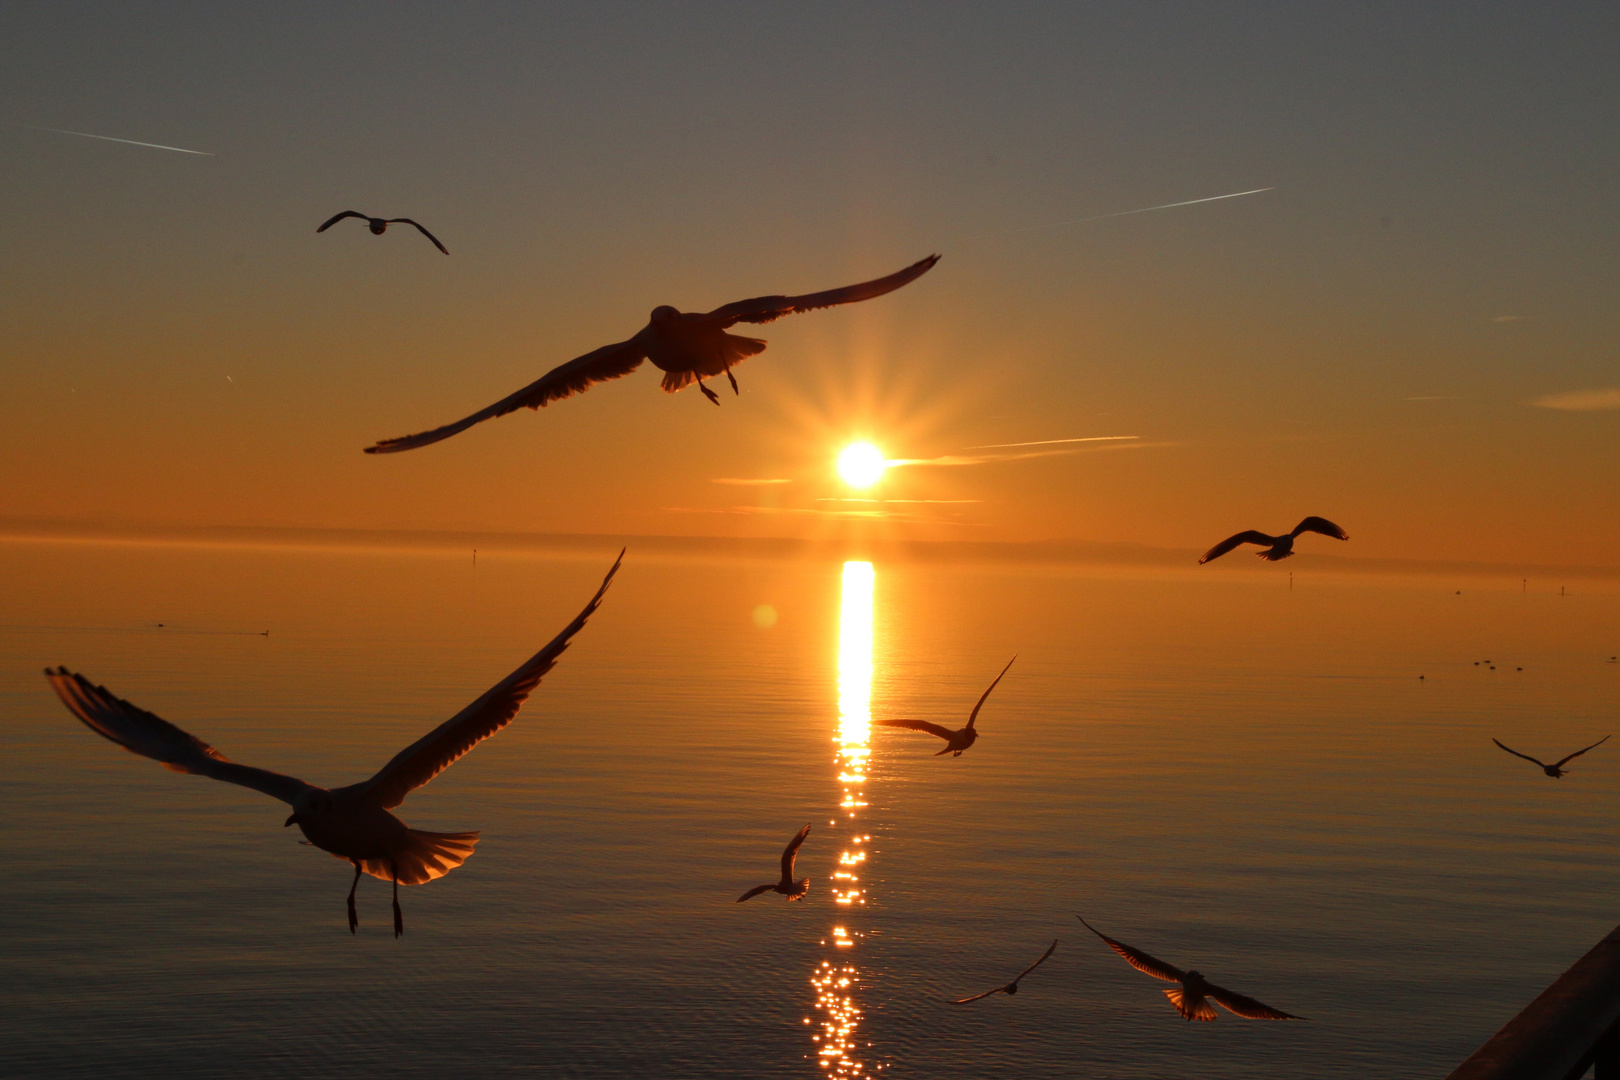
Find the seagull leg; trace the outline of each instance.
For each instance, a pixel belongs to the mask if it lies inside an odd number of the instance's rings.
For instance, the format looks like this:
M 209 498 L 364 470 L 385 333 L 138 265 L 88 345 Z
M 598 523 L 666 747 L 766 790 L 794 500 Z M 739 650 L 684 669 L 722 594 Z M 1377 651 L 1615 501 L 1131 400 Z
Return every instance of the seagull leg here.
M 726 375 L 734 392 L 734 396 L 740 396 L 740 391 L 736 380 L 729 367 L 724 370 Z
M 400 937 L 403 933 L 403 924 L 402 913 L 398 899 L 398 886 L 397 863 L 391 861 L 391 870 L 393 878 L 393 909 L 395 938 Z
M 355 894 L 361 874 L 361 866 L 359 860 L 353 859 L 351 861 L 355 870 L 355 874 L 347 900 L 348 918 L 351 934 L 356 933 L 358 924 L 355 902 Z
M 697 384 L 701 392 L 713 403 L 718 406 L 719 404 L 719 397 L 703 383 L 702 379 L 698 377 Z

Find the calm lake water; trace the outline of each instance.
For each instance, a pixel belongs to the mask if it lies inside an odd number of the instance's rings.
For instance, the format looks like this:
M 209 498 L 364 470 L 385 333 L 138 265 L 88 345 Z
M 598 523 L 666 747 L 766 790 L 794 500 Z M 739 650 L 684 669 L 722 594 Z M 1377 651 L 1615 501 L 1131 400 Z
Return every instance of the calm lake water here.
M 8 862 L 0 887 L 0 1073 L 10 1077 L 855 1077 L 1441 1077 L 1620 920 L 1620 741 L 1592 752 L 1555 782 L 1489 741 L 1553 759 L 1620 727 L 1620 598 L 1613 583 L 1447 579 L 1346 577 L 1250 566 L 1180 570 L 714 561 L 631 552 L 603 607 L 511 726 L 408 799 L 398 813 L 419 829 L 483 831 L 476 855 L 446 879 L 402 891 L 406 936 L 392 938 L 387 885 L 361 881 L 358 937 L 345 930 L 349 869 L 282 827 L 287 808 L 253 791 L 169 772 L 103 741 L 70 718 L 39 673 L 63 663 L 244 761 L 331 786 L 361 779 L 525 660 L 581 608 L 615 554 L 466 553 L 0 541 L 0 789 Z M 1310 1021 L 1182 1023 L 1160 991 L 1079 926 L 1077 912 L 1111 935 Z M 936 758 L 930 735 L 865 727 L 865 712 L 960 725 L 983 688 L 1015 653 L 1019 658 L 980 714 L 981 741 L 961 758 Z M 798 862 L 812 889 L 803 902 L 735 897 L 776 875 L 780 848 L 806 820 L 815 824 Z M 942 1004 L 1006 981 L 1057 938 L 1058 952 L 1011 997 Z

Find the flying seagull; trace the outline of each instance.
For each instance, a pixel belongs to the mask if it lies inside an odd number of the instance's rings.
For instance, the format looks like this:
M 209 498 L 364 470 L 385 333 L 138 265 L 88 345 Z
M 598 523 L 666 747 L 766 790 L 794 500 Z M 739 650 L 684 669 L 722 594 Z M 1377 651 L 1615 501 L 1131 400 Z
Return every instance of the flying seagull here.
M 967 998 L 953 1000 L 951 1003 L 960 1005 L 976 1001 L 997 993 L 1004 993 L 1012 995 L 1018 994 L 1018 985 L 1021 979 L 1029 974 L 1038 967 L 1055 952 L 1058 941 L 1054 940 L 1052 944 L 1039 959 L 1023 971 L 1010 982 L 1004 985 Z
M 317 233 L 323 232 L 336 223 L 350 217 L 359 218 L 367 222 L 371 232 L 375 235 L 382 235 L 390 224 L 401 223 L 413 226 L 435 245 L 443 254 L 449 254 L 443 244 L 424 227 L 412 219 L 406 218 L 388 219 L 376 218 L 351 210 L 335 215 L 317 228 Z
M 1547 776 L 1555 779 L 1560 778 L 1568 771 L 1561 767 L 1573 759 L 1584 754 L 1607 740 L 1611 736 L 1607 736 L 1582 749 L 1570 754 L 1553 764 L 1544 763 L 1538 759 L 1511 749 L 1494 738 L 1492 740 L 1496 745 L 1505 751 L 1539 766 Z
M 1235 535 L 1214 546 L 1198 560 L 1201 565 L 1219 557 L 1244 544 L 1257 544 L 1265 548 L 1257 553 L 1259 558 L 1269 561 L 1277 561 L 1292 556 L 1294 539 L 1304 532 L 1315 532 L 1342 540 L 1349 540 L 1348 534 L 1337 525 L 1321 517 L 1307 516 L 1290 533 L 1275 537 L 1252 529 Z
M 397 754 L 371 780 L 330 790 L 284 775 L 232 762 L 208 744 L 64 668 L 45 671 L 61 701 L 88 727 L 131 752 L 157 760 L 173 771 L 202 775 L 248 787 L 291 804 L 293 811 L 284 825 L 298 824 L 310 844 L 352 864 L 356 873 L 347 898 L 349 929 L 356 931 L 355 890 L 362 872 L 393 883 L 394 936 L 404 933 L 397 887 L 421 884 L 443 876 L 469 858 L 480 835 L 476 832 L 442 833 L 413 830 L 388 811 L 488 737 L 505 727 L 598 607 L 623 558 L 623 551 L 588 604 L 548 645 L 455 716 Z
M 796 901 L 806 895 L 809 889 L 809 878 L 794 880 L 794 868 L 797 852 L 805 840 L 812 826 L 807 823 L 786 846 L 781 857 L 781 877 L 780 881 L 755 887 L 744 893 L 736 902 L 740 903 L 766 892 L 775 892 L 786 896 L 789 901 Z
M 942 756 L 947 753 L 957 756 L 973 745 L 978 736 L 974 723 L 985 701 L 1015 660 L 1016 655 L 990 685 L 973 708 L 967 725 L 962 729 L 955 731 L 927 721 L 904 719 L 891 719 L 874 721 L 881 726 L 907 728 L 932 734 L 946 740 L 947 746 L 933 756 Z
M 1197 970 L 1184 971 L 1105 935 L 1078 916 L 1079 920 L 1136 969 L 1156 978 L 1180 984 L 1175 988 L 1166 989 L 1164 993 L 1182 1017 L 1187 1020 L 1214 1021 L 1217 1017 L 1211 999 L 1238 1016 L 1253 1019 L 1283 1020 L 1304 1018 L 1275 1009 L 1256 1000 L 1209 983 Z
M 702 380 L 724 374 L 737 393 L 737 383 L 730 368 L 767 348 L 764 340 L 724 332 L 739 322 L 765 324 L 787 315 L 875 298 L 904 286 L 930 269 L 940 258 L 934 254 L 897 273 L 868 282 L 801 296 L 765 296 L 728 304 L 706 313 L 682 312 L 668 305 L 652 309 L 649 323 L 627 341 L 604 346 L 557 367 L 523 389 L 459 421 L 422 433 L 384 440 L 366 449 L 366 453 L 390 453 L 417 448 L 443 440 L 483 421 L 505 415 L 525 406 L 533 410 L 580 392 L 597 383 L 628 375 L 647 359 L 665 373 L 661 388 L 672 394 L 695 382 L 704 395 L 718 406 L 719 398 Z

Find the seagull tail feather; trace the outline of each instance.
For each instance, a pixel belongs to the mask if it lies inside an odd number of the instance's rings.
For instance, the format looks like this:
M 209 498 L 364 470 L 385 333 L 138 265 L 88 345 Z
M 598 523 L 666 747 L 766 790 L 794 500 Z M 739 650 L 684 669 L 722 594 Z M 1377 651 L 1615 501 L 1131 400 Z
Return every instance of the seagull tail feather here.
M 479 832 L 447 833 L 407 830 L 408 841 L 392 858 L 383 857 L 360 860 L 361 868 L 365 873 L 385 881 L 392 881 L 396 868 L 400 885 L 418 885 L 442 877 L 465 862 L 472 854 L 479 837 Z

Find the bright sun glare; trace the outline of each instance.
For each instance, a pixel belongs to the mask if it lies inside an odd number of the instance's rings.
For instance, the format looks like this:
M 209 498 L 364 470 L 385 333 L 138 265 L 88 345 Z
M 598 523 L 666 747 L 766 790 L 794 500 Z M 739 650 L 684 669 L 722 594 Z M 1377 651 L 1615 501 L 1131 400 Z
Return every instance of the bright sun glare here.
M 883 453 L 870 442 L 855 442 L 846 447 L 840 454 L 837 463 L 837 470 L 841 478 L 851 487 L 862 489 L 870 487 L 881 479 L 887 466 Z

